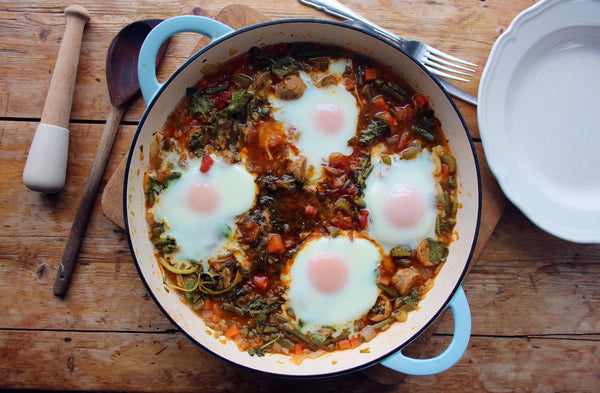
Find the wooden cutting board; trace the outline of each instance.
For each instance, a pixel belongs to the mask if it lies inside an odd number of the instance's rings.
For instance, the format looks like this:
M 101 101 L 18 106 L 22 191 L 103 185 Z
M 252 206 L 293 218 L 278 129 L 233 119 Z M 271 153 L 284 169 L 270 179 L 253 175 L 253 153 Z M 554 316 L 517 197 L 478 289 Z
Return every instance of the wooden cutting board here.
M 477 141 L 475 145 L 480 164 L 482 183 L 482 211 L 481 222 L 478 239 L 474 255 L 473 264 L 476 260 L 497 224 L 506 204 L 506 200 L 495 179 L 490 171 L 486 161 L 481 143 Z M 124 229 L 123 200 L 122 196 L 126 159 L 123 159 L 105 187 L 102 195 L 101 204 L 105 215 L 118 226 Z M 243 5 L 233 4 L 223 9 L 213 18 L 236 29 L 255 24 L 268 21 L 266 16 L 249 7 Z M 375 365 L 361 372 L 372 379 L 383 384 L 393 384 L 401 382 L 405 376 L 379 365 Z M 436 322 L 430 328 L 403 350 L 404 355 L 419 358 L 424 351 L 430 338 L 438 327 Z M 202 37 L 191 55 L 199 50 L 210 42 L 208 38 Z M 197 7 L 192 12 L 197 15 L 210 16 L 207 11 Z

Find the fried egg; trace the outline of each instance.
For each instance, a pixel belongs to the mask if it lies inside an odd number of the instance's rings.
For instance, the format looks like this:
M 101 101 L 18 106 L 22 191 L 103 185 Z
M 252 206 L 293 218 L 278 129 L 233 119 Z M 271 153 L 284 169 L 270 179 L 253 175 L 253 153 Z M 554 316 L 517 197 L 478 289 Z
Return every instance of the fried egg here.
M 153 214 L 155 222 L 164 224 L 165 231 L 161 236 L 170 236 L 176 239 L 177 250 L 168 256 L 177 262 L 194 261 L 206 261 L 217 254 L 231 238 L 235 225 L 235 218 L 252 207 L 256 199 L 257 189 L 253 176 L 242 165 L 230 164 L 214 156 L 210 157 L 215 161 L 205 173 L 201 172 L 201 158 L 191 160 L 183 167 L 176 165 L 173 171 L 181 171 L 181 177 L 172 181 L 158 196 L 155 203 L 149 212 Z
M 381 245 L 387 252 L 396 245 L 404 246 L 414 249 L 422 239 L 429 237 L 434 237 L 436 220 L 438 213 L 437 206 L 438 188 L 435 176 L 439 171 L 440 166 L 439 157 L 427 150 L 423 150 L 416 158 L 407 160 L 394 156 L 389 164 L 379 162 L 373 163 L 373 170 L 365 182 L 364 200 L 369 211 L 368 230 L 370 237 Z
M 320 172 L 321 165 L 326 162 L 331 153 L 337 152 L 347 155 L 352 154 L 352 149 L 348 146 L 348 142 L 355 134 L 358 122 L 359 108 L 355 96 L 341 83 L 318 87 L 314 81 L 319 81 L 328 75 L 333 75 L 336 80 L 341 80 L 343 73 L 350 62 L 347 58 L 330 63 L 328 73 L 315 73 L 309 74 L 303 71 L 298 74 L 307 87 L 302 96 L 296 99 L 288 100 L 280 99 L 274 96 L 270 97 L 273 118 L 281 123 L 294 134 L 294 143 L 306 158 L 308 169 L 311 165 L 318 176 Z
M 380 249 L 368 239 L 340 235 L 336 237 L 320 237 L 315 235 L 304 243 L 292 260 L 290 271 L 281 277 L 290 284 L 284 296 L 286 303 L 283 308 L 292 309 L 298 324 L 303 332 L 315 332 L 323 327 L 332 327 L 339 331 L 346 328 L 353 329 L 352 322 L 366 314 L 376 302 L 379 292 L 376 282 L 378 264 L 382 257 Z

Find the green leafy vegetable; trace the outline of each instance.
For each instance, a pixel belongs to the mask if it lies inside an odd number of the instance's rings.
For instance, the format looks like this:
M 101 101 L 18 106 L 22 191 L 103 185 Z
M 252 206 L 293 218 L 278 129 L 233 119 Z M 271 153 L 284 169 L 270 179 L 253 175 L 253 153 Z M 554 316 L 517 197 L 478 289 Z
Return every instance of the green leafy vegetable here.
M 235 73 L 232 77 L 232 81 L 238 86 L 244 89 L 247 89 L 250 85 L 252 83 L 252 79 L 249 77 L 245 75 Z
M 165 179 L 162 184 L 161 187 L 161 189 L 166 189 L 168 186 L 172 181 L 181 177 L 181 172 L 171 172 Z
M 227 114 L 232 115 L 236 115 L 241 113 L 245 110 L 247 105 L 249 101 L 249 95 L 247 91 L 243 90 L 236 90 L 231 93 L 231 102 L 227 107 L 223 109 Z
M 361 132 L 359 142 L 364 145 L 369 145 L 381 136 L 388 130 L 389 126 L 388 122 L 383 118 L 379 116 L 375 116 L 375 120 L 371 122 L 368 129 Z
M 190 138 L 189 147 L 191 151 L 193 151 L 196 157 L 200 157 L 204 154 L 204 150 L 206 143 L 204 134 L 203 129 L 192 134 Z
M 285 76 L 302 67 L 296 60 L 289 56 L 287 57 L 283 57 L 278 59 L 273 63 L 271 67 L 271 71 L 276 75 L 281 76 Z
M 212 111 L 213 107 L 211 101 L 198 89 L 194 87 L 186 88 L 186 93 L 189 99 L 188 114 L 198 117 L 205 117 Z
M 451 233 L 452 230 L 456 222 L 457 221 L 453 218 L 449 217 L 443 218 L 445 217 L 438 216 L 436 220 L 436 225 L 435 230 L 437 235 L 440 236 Z
M 428 238 L 430 250 L 429 258 L 432 263 L 437 264 L 442 263 L 440 262 L 445 262 L 449 254 L 449 250 L 445 243 L 437 241 L 431 238 Z
M 185 294 L 187 298 L 190 302 L 196 306 L 198 301 L 202 300 L 202 294 L 200 291 L 194 290 L 192 290 L 198 286 L 198 281 L 197 277 L 187 281 L 184 285 L 184 289 L 186 289 Z
M 165 254 L 168 254 L 173 252 L 177 250 L 178 248 L 175 237 L 170 236 L 165 236 L 167 237 L 160 237 L 156 239 L 153 240 L 153 243 L 157 249 L 161 251 Z
M 173 172 L 167 176 L 163 183 L 160 183 L 155 177 L 149 176 L 148 179 L 145 190 L 145 195 L 148 202 L 149 206 L 153 206 L 155 202 L 157 194 L 161 191 L 166 188 L 171 181 L 182 176 L 180 172 Z

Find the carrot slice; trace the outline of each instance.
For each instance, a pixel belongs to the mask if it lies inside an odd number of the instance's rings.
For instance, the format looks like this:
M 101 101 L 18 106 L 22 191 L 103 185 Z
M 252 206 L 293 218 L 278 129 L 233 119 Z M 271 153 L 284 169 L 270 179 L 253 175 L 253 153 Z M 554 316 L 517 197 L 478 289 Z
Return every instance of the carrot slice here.
M 426 105 L 428 100 L 427 97 L 422 94 L 418 93 L 417 93 L 414 98 L 414 100 L 418 106 L 419 107 L 421 108 L 425 106 Z
M 225 336 L 230 339 L 235 337 L 236 336 L 240 333 L 240 330 L 238 326 L 239 325 L 233 324 L 228 327 L 228 328 L 225 332 Z
M 376 79 L 377 77 L 377 73 L 376 68 L 372 67 L 370 68 L 365 68 L 364 71 L 364 77 L 365 81 L 371 81 Z
M 294 354 L 297 355 L 301 355 L 303 353 L 304 347 L 301 343 L 295 343 L 294 348 Z
M 278 234 L 271 234 L 268 239 L 267 242 L 267 248 L 269 253 L 272 254 L 276 254 L 281 253 L 285 251 L 285 247 L 282 239 L 280 235 Z
M 348 338 L 350 345 L 351 348 L 355 348 L 361 345 L 361 341 L 359 335 L 351 335 L 353 336 L 349 336 Z
M 387 121 L 390 126 L 390 127 L 394 127 L 398 125 L 398 123 L 396 119 L 387 111 L 385 111 L 377 114 Z
M 349 340 L 347 339 L 342 339 L 336 343 L 336 346 L 338 350 L 342 350 L 351 349 L 351 345 Z
M 376 108 L 381 111 L 386 111 L 388 110 L 388 106 L 383 96 L 378 96 L 373 98 L 373 101 L 372 101 Z

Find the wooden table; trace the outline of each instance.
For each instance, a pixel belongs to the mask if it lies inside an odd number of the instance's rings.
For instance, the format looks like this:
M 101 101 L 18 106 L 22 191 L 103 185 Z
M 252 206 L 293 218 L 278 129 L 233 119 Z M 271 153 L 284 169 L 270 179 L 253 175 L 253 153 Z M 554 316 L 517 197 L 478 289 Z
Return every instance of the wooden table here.
M 0 196 L 3 227 L 0 237 L 0 389 L 19 389 L 91 391 L 185 391 L 208 392 L 300 391 L 419 391 L 451 390 L 500 392 L 511 391 L 597 391 L 600 381 L 600 245 L 582 245 L 559 240 L 537 228 L 510 202 L 463 285 L 470 302 L 473 321 L 471 342 L 463 358 L 451 369 L 435 376 L 381 379 L 369 371 L 315 381 L 292 381 L 259 375 L 214 358 L 190 342 L 170 324 L 146 292 L 130 257 L 125 233 L 105 216 L 98 197 L 66 299 L 54 298 L 51 289 L 109 107 L 105 76 L 105 57 L 110 40 L 126 23 L 145 18 L 165 18 L 194 12 L 215 16 L 228 4 L 227 0 L 162 2 L 146 0 L 79 1 L 93 16 L 84 33 L 70 124 L 70 151 L 66 187 L 57 195 L 46 195 L 28 190 L 20 180 L 29 145 L 42 111 L 64 26 L 63 10 L 68 4 L 53 0 L 31 0 L 19 2 L 0 0 L 0 130 Z M 476 95 L 479 77 L 494 41 L 518 13 L 534 3 L 530 0 L 395 0 L 349 0 L 345 3 L 360 13 L 407 38 L 419 38 L 443 50 L 480 64 L 479 72 L 472 82 L 459 85 Z M 104 186 L 124 156 L 145 106 L 139 98 L 124 116 L 103 181 Z M 271 19 L 299 17 L 332 19 L 293 0 L 248 0 L 244 3 Z M 159 70 L 164 79 L 189 56 L 198 43 L 198 36 L 186 33 L 175 37 Z M 452 315 L 443 315 L 422 356 L 432 356 L 444 350 L 452 336 Z M 476 141 L 480 146 L 475 107 L 457 102 Z

